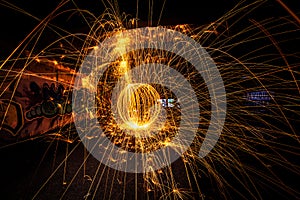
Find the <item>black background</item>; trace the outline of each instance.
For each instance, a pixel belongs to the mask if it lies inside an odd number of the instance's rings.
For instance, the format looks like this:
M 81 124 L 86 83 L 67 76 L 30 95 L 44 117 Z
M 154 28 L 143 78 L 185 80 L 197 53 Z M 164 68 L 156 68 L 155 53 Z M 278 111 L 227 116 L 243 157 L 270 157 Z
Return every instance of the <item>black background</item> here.
M 0 199 L 2 195 L 10 199 L 27 199 L 26 195 L 30 196 L 32 194 L 25 190 L 26 184 L 31 185 L 43 183 L 51 170 L 53 162 L 53 155 L 58 155 L 57 162 L 63 159 L 65 155 L 56 153 L 65 149 L 64 144 L 58 149 L 52 146 L 48 152 L 52 152 L 46 156 L 41 166 L 39 166 L 41 159 L 48 148 L 48 144 L 32 142 L 24 144 L 19 144 L 5 149 L 1 149 L 1 166 L 0 171 L 1 175 L 0 186 Z M 234 0 L 210 0 L 206 1 L 176 0 L 167 0 L 165 4 L 160 25 L 172 25 L 188 23 L 191 24 L 208 24 L 216 20 L 222 16 L 235 6 L 240 1 Z M 4 60 L 30 32 L 39 22 L 35 19 L 19 11 L 9 8 L 8 3 L 0 0 L 0 58 Z M 19 0 L 11 0 L 10 3 L 26 11 L 37 18 L 42 19 L 46 17 L 59 5 L 60 1 L 54 0 L 40 1 L 42 0 L 29 0 L 25 1 Z M 280 17 L 289 15 L 285 9 L 276 1 L 268 1 L 252 13 L 248 14 L 244 20 L 255 19 L 259 21 L 268 18 L 272 18 L 276 19 Z M 66 15 L 56 19 L 51 23 L 75 33 L 80 32 L 85 32 L 89 29 L 80 16 L 76 15 L 67 20 Z M 100 0 L 92 1 L 81 1 L 74 1 L 79 8 L 86 9 L 98 16 L 103 12 L 104 8 Z M 119 1 L 120 13 L 124 12 L 136 16 L 136 1 Z M 140 0 L 139 3 L 139 18 L 143 21 L 148 21 L 148 6 L 149 2 Z M 157 21 L 162 7 L 163 1 L 154 2 L 152 21 L 154 26 Z M 59 173 L 55 180 L 60 184 L 49 189 L 45 193 L 45 197 L 51 199 L 55 194 L 56 187 L 61 189 L 61 179 L 62 175 Z M 295 0 L 283 1 L 294 11 L 299 13 L 300 9 L 300 3 Z M 74 156 L 81 159 L 73 159 L 74 169 L 82 163 L 82 148 Z M 269 190 L 262 191 L 263 198 L 267 199 L 272 196 L 277 196 L 276 192 L 273 195 L 273 189 L 269 187 Z M 299 45 L 290 46 L 285 51 L 299 51 Z M 35 181 L 31 180 L 33 174 L 38 166 L 42 169 L 35 177 Z M 74 8 L 74 3 L 69 3 L 61 9 Z M 287 171 L 282 171 L 280 176 L 292 177 Z M 75 190 L 74 195 L 69 198 L 76 199 Z M 82 183 L 81 182 L 77 185 L 80 189 Z M 298 180 L 296 176 L 291 182 Z M 97 161 L 90 161 L 96 165 Z M 69 171 L 73 171 L 71 165 Z M 39 175 L 44 176 L 39 179 Z M 282 194 L 282 198 L 287 194 Z M 82 199 L 81 195 L 78 199 Z

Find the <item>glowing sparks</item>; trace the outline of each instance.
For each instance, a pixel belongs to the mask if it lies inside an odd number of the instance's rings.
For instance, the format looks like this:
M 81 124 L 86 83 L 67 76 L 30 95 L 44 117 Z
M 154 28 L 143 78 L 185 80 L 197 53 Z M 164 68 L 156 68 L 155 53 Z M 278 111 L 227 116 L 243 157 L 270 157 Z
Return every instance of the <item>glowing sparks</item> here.
M 90 76 L 86 76 L 85 78 L 84 76 L 81 80 L 82 82 L 81 83 L 83 88 L 86 88 L 91 90 L 95 90 L 95 89 L 91 83 L 91 81 L 92 81 Z
M 273 174 L 272 166 L 288 168 L 290 165 L 294 173 L 299 175 L 298 166 L 289 161 L 282 152 L 298 155 L 299 135 L 294 127 L 293 120 L 298 120 L 300 115 L 298 109 L 299 89 L 297 81 L 299 63 L 292 64 L 277 62 L 281 56 L 287 61 L 300 57 L 298 51 L 287 55 L 273 51 L 267 52 L 272 43 L 281 46 L 281 41 L 274 41 L 281 35 L 288 39 L 290 34 L 299 32 L 299 26 L 280 32 L 272 29 L 282 26 L 292 26 L 299 24 L 299 18 L 281 0 L 276 1 L 289 12 L 291 18 L 267 19 L 260 23 L 258 28 L 252 24 L 240 31 L 234 26 L 241 19 L 234 19 L 235 15 L 244 14 L 247 9 L 257 5 L 255 3 L 232 11 L 220 19 L 203 27 L 192 27 L 183 24 L 168 28 L 184 33 L 205 46 L 217 63 L 228 91 L 229 107 L 224 132 L 215 149 L 205 159 L 199 159 L 198 154 L 209 123 L 212 103 L 208 99 L 209 93 L 201 77 L 187 61 L 169 52 L 147 49 L 128 53 L 127 48 L 133 41 L 122 34 L 127 27 L 121 26 L 123 19 L 115 14 L 103 15 L 100 20 L 88 26 L 94 27 L 84 40 L 85 45 L 73 48 L 73 40 L 80 36 L 74 35 L 62 38 L 68 43 L 57 45 L 67 53 L 52 54 L 52 45 L 36 56 L 28 56 L 26 62 L 41 65 L 49 63 L 57 69 L 62 69 L 63 62 L 69 59 L 68 64 L 72 66 L 58 76 L 62 77 L 67 73 L 74 75 L 83 58 L 91 51 L 98 52 L 101 47 L 95 45 L 114 34 L 118 39 L 111 44 L 114 48 L 111 54 L 118 55 L 101 77 L 87 76 L 81 73 L 81 86 L 89 92 L 97 92 L 95 106 L 96 114 L 88 110 L 85 118 L 96 119 L 104 131 L 97 135 L 89 135 L 85 138 L 90 141 L 103 137 L 107 138 L 119 148 L 120 157 L 111 156 L 110 146 L 104 146 L 105 152 L 114 164 L 126 163 L 133 158 L 125 156 L 128 151 L 148 156 L 166 146 L 173 150 L 181 149 L 186 141 L 182 140 L 175 144 L 174 139 L 180 129 L 182 114 L 181 105 L 191 97 L 185 96 L 179 100 L 172 90 L 159 84 L 132 82 L 132 70 L 138 66 L 149 63 L 165 64 L 179 71 L 183 77 L 193 83 L 192 90 L 196 92 L 201 113 L 197 126 L 197 136 L 191 146 L 179 159 L 179 167 L 170 166 L 134 176 L 101 166 L 94 172 L 95 165 L 88 166 L 88 153 L 84 152 L 84 173 L 90 167 L 94 174 L 89 179 L 90 188 L 85 198 L 89 196 L 97 200 L 98 191 L 105 193 L 98 199 L 113 198 L 113 182 L 117 181 L 124 193 L 123 199 L 131 198 L 127 194 L 131 184 L 137 189 L 133 192 L 139 197 L 138 191 L 144 191 L 149 199 L 160 196 L 164 199 L 202 199 L 208 192 L 202 189 L 201 177 L 208 177 L 215 187 L 212 191 L 226 200 L 232 179 L 240 183 L 246 194 L 239 194 L 244 198 L 249 195 L 255 199 L 260 198 L 260 194 L 255 190 L 265 183 L 279 189 L 286 188 L 289 194 L 294 192 Z M 14 88 L 19 84 L 13 73 L 15 68 L 1 69 L 0 74 L 4 81 L 0 87 L 6 90 L 13 88 L 11 92 L 17 92 Z M 69 144 L 79 140 L 78 135 L 72 140 L 68 138 L 75 130 L 68 124 L 66 130 L 60 127 L 56 134 L 46 134 Z M 253 91 L 276 91 L 266 104 L 250 97 Z M 83 168 L 79 168 L 67 182 L 65 177 L 73 173 L 64 171 L 64 194 L 76 181 L 72 182 Z M 66 149 L 66 158 L 37 192 L 37 196 L 61 166 L 66 165 L 73 152 L 68 145 Z M 147 163 L 161 164 L 167 161 L 149 156 Z M 119 82 L 120 90 L 113 103 L 113 89 Z M 252 159 L 261 164 L 261 170 L 246 161 Z M 258 175 L 263 184 L 253 182 L 252 174 Z M 129 19 L 130 28 L 138 24 L 138 19 Z M 58 83 L 66 81 L 56 77 L 51 67 L 50 73 Z M 288 72 L 295 76 L 294 80 L 288 79 L 282 75 Z M 60 102 L 56 105 L 60 111 L 64 109 L 65 103 Z M 282 138 L 287 138 L 290 144 L 280 144 Z M 276 35 L 271 42 L 266 40 L 266 36 Z M 182 128 L 189 130 L 194 121 Z M 186 188 L 181 188 L 180 181 L 185 181 Z M 82 104 L 81 109 L 87 109 L 80 99 L 76 99 Z M 63 91 L 72 91 L 72 84 L 68 84 L 69 88 Z M 229 173 L 234 173 L 231 179 L 226 177 Z M 157 38 L 165 36 L 160 34 L 152 36 Z M 154 76 L 154 73 L 146 73 L 145 76 Z M 263 30 L 271 30 L 265 36 Z M 96 70 L 101 70 L 104 66 L 97 66 Z M 23 95 L 20 100 L 29 101 Z M 177 82 L 176 87 L 181 86 L 182 82 Z M 245 105 L 243 101 L 247 101 L 252 105 Z M 92 85 L 98 80 L 97 88 Z M 180 43 L 181 39 L 177 37 L 176 42 Z M 112 110 L 113 104 L 116 105 L 116 110 Z M 9 73 L 1 75 L 6 69 Z M 47 59 L 55 54 L 55 58 Z M 4 108 L 0 103 L 0 111 Z M 231 27 L 229 21 L 234 22 Z M 60 43 L 61 39 L 53 44 Z M 54 101 L 52 96 L 49 100 Z M 70 99 L 64 101 L 69 103 Z M 123 77 L 125 81 L 120 81 Z
M 129 71 L 129 64 L 127 60 L 123 60 L 119 62 L 119 73 L 125 73 L 123 74 L 127 73 L 128 69 Z
M 126 48 L 130 42 L 130 38 L 126 38 L 122 36 L 122 32 L 120 33 L 118 33 L 118 37 L 117 41 L 115 45 L 115 50 L 114 48 L 115 52 L 113 53 L 116 53 L 120 55 L 121 56 L 126 53 Z M 124 58 L 123 60 L 125 60 Z

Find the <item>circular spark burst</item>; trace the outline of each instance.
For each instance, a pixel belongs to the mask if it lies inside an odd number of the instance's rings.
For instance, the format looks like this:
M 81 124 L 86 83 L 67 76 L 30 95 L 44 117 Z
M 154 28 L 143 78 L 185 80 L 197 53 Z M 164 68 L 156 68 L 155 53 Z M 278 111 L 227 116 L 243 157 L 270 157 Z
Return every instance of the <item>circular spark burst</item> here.
M 226 104 L 225 91 L 222 79 L 217 68 L 208 54 L 200 45 L 190 38 L 180 33 L 170 29 L 158 28 L 141 28 L 137 29 L 128 30 L 107 38 L 99 44 L 99 48 L 92 52 L 85 59 L 80 70 L 80 76 L 76 77 L 73 93 L 73 111 L 75 119 L 75 123 L 80 136 L 87 149 L 100 161 L 113 168 L 128 172 L 147 172 L 152 170 L 156 170 L 169 165 L 176 160 L 186 151 L 193 141 L 197 131 L 200 117 L 199 106 L 195 92 L 186 79 L 177 71 L 168 66 L 155 63 L 150 63 L 139 66 L 145 59 L 144 57 L 138 58 L 142 60 L 135 59 L 136 63 L 132 63 L 135 67 L 130 71 L 126 65 L 126 53 L 133 51 L 147 49 L 168 51 L 184 58 L 196 68 L 196 72 L 201 74 L 208 88 L 211 99 L 212 115 L 210 124 L 207 135 L 204 140 L 198 156 L 203 157 L 209 153 L 216 143 L 220 134 L 225 120 Z M 153 87 L 148 86 L 146 91 L 140 89 L 131 94 L 130 90 L 134 86 L 141 84 L 159 84 L 165 86 L 175 93 L 176 97 L 180 100 L 181 114 L 180 125 L 177 133 L 173 139 L 169 138 L 168 145 L 153 152 L 142 154 L 125 153 L 112 145 L 99 128 L 97 133 L 94 133 L 95 129 L 90 127 L 99 127 L 93 103 L 95 100 L 95 93 L 99 80 L 99 76 L 103 76 L 105 71 L 110 63 L 114 62 L 118 57 L 122 58 L 119 66 L 124 73 L 116 87 L 117 101 L 112 100 L 112 110 L 116 104 L 119 117 L 122 121 L 120 125 L 128 125 L 137 136 L 142 126 L 143 131 L 150 133 L 158 129 L 154 122 L 155 121 L 161 122 L 162 117 L 157 117 L 161 111 L 161 107 L 154 106 L 152 113 L 150 104 L 158 105 L 152 102 L 159 101 L 159 95 Z M 102 126 L 102 130 L 106 131 L 107 127 Z M 84 101 L 78 104 L 78 99 Z M 132 156 L 135 159 L 127 159 Z M 149 122 L 150 114 L 152 119 Z M 134 110 L 138 114 L 133 114 Z M 84 121 L 82 116 L 86 116 Z M 90 140 L 95 137 L 95 141 Z M 123 163 L 122 160 L 128 160 Z M 129 94 L 125 95 L 128 90 Z M 146 101 L 150 98 L 150 102 Z M 147 111 L 143 111 L 146 107 Z M 119 90 L 118 85 L 121 86 Z M 139 94 L 133 94 L 139 92 Z

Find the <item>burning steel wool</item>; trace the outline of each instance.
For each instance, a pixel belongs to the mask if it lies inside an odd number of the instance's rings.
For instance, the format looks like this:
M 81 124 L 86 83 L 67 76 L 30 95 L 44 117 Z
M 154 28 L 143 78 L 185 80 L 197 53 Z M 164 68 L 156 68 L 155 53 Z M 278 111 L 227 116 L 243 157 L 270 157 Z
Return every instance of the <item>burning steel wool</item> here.
M 164 11 L 173 6 L 163 1 L 158 12 L 153 10 L 157 4 L 147 0 L 148 15 L 146 20 L 141 20 L 144 3 L 137 1 L 127 8 L 136 7 L 135 12 L 127 14 L 122 13 L 124 3 L 109 0 L 96 3 L 103 6 L 95 13 L 93 6 L 86 9 L 85 4 L 66 0 L 56 5 L 49 15 L 41 19 L 27 12 L 23 8 L 5 1 L 0 1 L 1 6 L 24 14 L 38 21 L 37 25 L 17 46 L 11 53 L 0 61 L 0 152 L 7 171 L 14 170 L 13 166 L 24 166 L 24 173 L 19 173 L 20 178 L 9 184 L 13 178 L 5 174 L 0 189 L 10 191 L 25 187 L 17 193 L 10 192 L 3 196 L 11 198 L 40 199 L 267 199 L 280 197 L 290 199 L 300 196 L 299 187 L 293 183 L 299 178 L 299 104 L 300 95 L 299 82 L 299 48 L 292 45 L 299 41 L 300 23 L 298 14 L 282 0 L 272 2 L 260 0 L 251 3 L 243 1 L 237 3 L 218 19 L 204 23 L 173 23 L 171 19 L 164 20 Z M 269 8 L 279 9 L 284 13 L 265 18 Z M 77 27 L 76 31 L 66 28 L 68 24 Z M 25 163 L 32 163 L 27 169 Z

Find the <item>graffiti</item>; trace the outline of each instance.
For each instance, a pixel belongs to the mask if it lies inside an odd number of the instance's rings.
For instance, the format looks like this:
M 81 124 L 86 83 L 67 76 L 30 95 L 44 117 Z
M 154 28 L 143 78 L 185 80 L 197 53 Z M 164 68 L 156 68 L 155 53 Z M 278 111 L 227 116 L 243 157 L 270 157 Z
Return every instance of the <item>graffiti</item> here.
M 22 111 L 21 106 L 19 103 L 12 101 L 11 101 L 8 99 L 0 99 L 0 130 L 2 134 L 2 131 L 7 132 L 14 136 L 18 133 L 23 126 L 23 115 Z
M 274 93 L 273 91 L 269 91 L 264 90 L 260 91 L 249 92 L 243 97 L 247 100 L 247 104 L 245 105 L 259 105 L 264 106 L 269 105 L 269 104 L 274 97 Z
M 56 65 L 34 62 L 25 70 L 19 71 L 18 69 L 10 71 L 4 71 L 0 70 L 0 77 L 8 77 L 3 80 L 0 89 L 2 92 L 0 96 L 0 142 L 7 142 L 18 141 L 23 139 L 30 138 L 52 132 L 64 126 L 69 126 L 73 119 L 71 114 L 72 110 L 71 101 L 71 92 L 69 86 L 74 82 L 72 82 L 74 74 L 71 69 Z
M 266 114 L 270 112 L 269 109 L 270 106 L 272 106 L 273 99 L 275 98 L 275 94 L 273 91 L 261 90 L 257 90 L 259 91 L 255 91 L 247 92 L 243 97 L 245 101 L 244 105 L 247 106 L 248 109 L 255 113 L 264 113 Z
M 167 108 L 172 108 L 176 106 L 179 108 L 180 108 L 180 106 L 178 102 L 179 102 L 178 100 L 176 101 L 177 100 L 170 98 L 172 99 L 158 99 L 158 102 L 160 102 L 162 106 L 162 107 Z
M 26 113 L 26 117 L 29 121 L 30 120 L 41 117 L 52 118 L 58 115 L 70 114 L 72 111 L 72 107 L 68 92 L 67 93 L 64 87 L 64 86 L 60 84 L 56 87 L 54 83 L 52 83 L 49 87 L 48 83 L 44 83 L 42 88 L 39 87 L 37 83 L 31 81 L 30 86 L 30 91 L 31 95 L 37 99 L 42 99 L 42 102 L 36 104 L 30 107 L 30 108 Z

